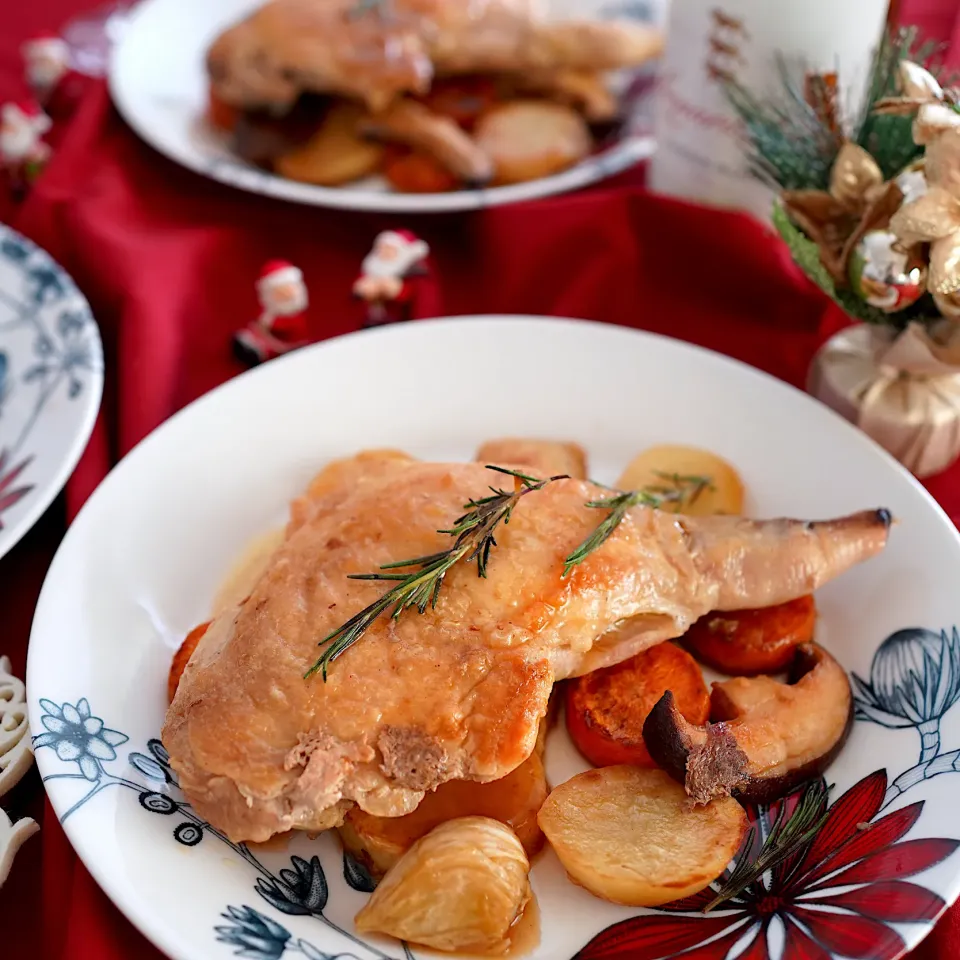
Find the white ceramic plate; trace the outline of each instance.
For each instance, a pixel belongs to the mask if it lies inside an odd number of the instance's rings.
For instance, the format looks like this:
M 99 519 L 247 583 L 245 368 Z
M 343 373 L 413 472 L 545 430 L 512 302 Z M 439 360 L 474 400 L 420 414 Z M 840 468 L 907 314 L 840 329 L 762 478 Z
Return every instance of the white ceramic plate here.
M 312 346 L 237 378 L 173 417 L 127 457 L 93 495 L 67 534 L 43 588 L 29 645 L 28 688 L 37 759 L 53 806 L 86 866 L 127 916 L 175 960 L 299 957 L 402 958 L 409 949 L 387 939 L 355 938 L 351 920 L 366 896 L 349 885 L 334 836 L 295 839 L 288 848 L 256 851 L 226 843 L 194 814 L 175 787 L 159 741 L 170 657 L 187 630 L 207 617 L 213 592 L 247 540 L 283 520 L 287 503 L 326 461 L 365 447 L 398 446 L 424 458 L 468 458 L 482 440 L 506 434 L 573 439 L 589 449 L 593 477 L 610 483 L 631 456 L 652 443 L 671 441 L 710 448 L 737 464 L 748 486 L 750 515 L 820 518 L 886 505 L 900 521 L 884 554 L 821 590 L 819 638 L 853 674 L 861 719 L 828 775 L 834 807 L 797 868 L 704 917 L 693 902 L 682 911 L 645 911 L 606 904 L 568 882 L 551 852 L 539 857 L 532 872 L 544 932 L 534 957 L 721 960 L 752 944 L 747 960 L 779 960 L 786 942 L 809 950 L 789 957 L 893 959 L 918 942 L 960 887 L 955 771 L 960 765 L 960 647 L 960 536 L 934 502 L 904 470 L 862 434 L 803 394 L 736 362 L 669 339 L 588 322 L 514 318 L 457 318 L 389 327 Z M 560 727 L 546 748 L 548 776 L 556 784 L 584 767 Z M 773 811 L 751 811 L 769 827 Z
M 142 0 L 132 13 L 111 60 L 109 83 L 116 106 L 135 132 L 158 151 L 198 173 L 245 190 L 307 204 L 348 209 L 400 212 L 433 212 L 474 209 L 536 198 L 576 189 L 621 172 L 653 153 L 654 140 L 648 135 L 632 135 L 561 174 L 518 185 L 435 194 L 403 194 L 390 191 L 383 178 L 371 178 L 343 188 L 327 188 L 296 182 L 268 173 L 239 159 L 204 119 L 207 89 L 204 61 L 207 48 L 219 33 L 264 2 L 257 0 Z M 637 14 L 630 3 L 607 3 L 611 15 L 624 16 Z M 631 125 L 634 130 L 645 121 L 638 116 Z
M 103 383 L 102 349 L 98 330 L 86 301 L 69 276 L 45 252 L 7 226 L 0 224 L 0 557 L 10 550 L 37 520 L 64 485 L 86 445 L 99 408 Z

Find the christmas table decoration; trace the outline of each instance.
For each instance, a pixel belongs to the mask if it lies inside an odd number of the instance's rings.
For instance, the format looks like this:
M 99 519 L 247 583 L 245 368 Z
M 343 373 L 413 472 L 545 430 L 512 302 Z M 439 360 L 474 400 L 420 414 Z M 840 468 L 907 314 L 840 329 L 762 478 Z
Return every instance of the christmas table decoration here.
M 24 684 L 13 675 L 10 660 L 4 656 L 0 658 L 0 798 L 14 787 L 34 761 L 28 727 Z M 37 832 L 39 828 L 35 821 L 29 818 L 24 818 L 12 823 L 6 813 L 0 808 L 0 887 L 4 883 L 16 853 L 25 840 Z
M 831 338 L 816 355 L 808 376 L 807 390 L 868 433 L 920 478 L 942 471 L 960 455 L 960 97 L 923 65 L 933 53 L 929 47 L 916 48 L 915 31 L 907 29 L 884 38 L 877 53 L 858 117 L 845 117 L 837 74 L 809 73 L 798 83 L 786 64 L 781 64 L 782 95 L 764 102 L 731 82 L 727 92 L 744 125 L 752 173 L 778 189 L 772 220 L 796 263 L 856 324 Z
M 271 260 L 265 264 L 256 283 L 256 292 L 260 307 L 260 314 L 233 335 L 234 354 L 243 362 L 252 366 L 277 357 L 308 344 L 310 340 L 307 312 L 309 301 L 307 289 L 300 269 L 285 260 Z
M 45 138 L 52 125 L 51 119 L 35 101 L 26 99 L 18 102 L 12 101 L 0 105 L 0 177 L 6 182 L 6 188 L 15 199 L 20 200 L 42 171 L 50 157 L 51 149 Z
M 360 275 L 353 284 L 353 296 L 365 302 L 366 312 L 362 327 L 368 328 L 412 319 L 417 313 L 417 299 L 430 272 L 428 266 L 429 246 L 412 232 L 405 229 L 382 231 L 375 239 L 372 249 L 362 262 Z
M 64 39 L 54 33 L 44 32 L 31 37 L 21 47 L 26 83 L 42 108 L 55 121 L 67 120 L 73 112 L 86 89 L 88 77 L 74 68 L 71 48 Z

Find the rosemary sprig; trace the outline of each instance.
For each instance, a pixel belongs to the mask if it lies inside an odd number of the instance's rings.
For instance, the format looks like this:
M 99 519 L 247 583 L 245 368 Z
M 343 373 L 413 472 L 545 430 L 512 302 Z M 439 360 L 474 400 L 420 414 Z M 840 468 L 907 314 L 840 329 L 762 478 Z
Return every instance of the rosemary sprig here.
M 380 15 L 384 13 L 387 0 L 357 0 L 354 6 L 347 11 L 347 15 L 348 19 L 356 19 L 362 17 L 368 13 L 375 12 Z
M 659 472 L 655 475 L 665 482 L 636 490 L 619 493 L 613 496 L 586 502 L 587 507 L 611 511 L 590 535 L 566 557 L 562 577 L 567 576 L 571 570 L 604 544 L 614 532 L 630 509 L 639 505 L 662 508 L 667 502 L 689 507 L 705 490 L 711 489 L 711 481 L 709 477 Z
M 717 895 L 702 911 L 706 913 L 737 896 L 759 880 L 765 872 L 784 861 L 806 844 L 820 830 L 827 816 L 827 806 L 826 801 L 828 789 L 821 778 L 809 783 L 790 818 L 785 817 L 786 803 L 781 803 L 776 820 L 757 857 L 750 863 L 745 855 L 739 859 L 732 873 L 720 889 Z M 756 838 L 759 824 L 751 827 L 742 849 L 750 850 Z
M 514 490 L 509 491 L 490 486 L 491 495 L 467 502 L 464 507 L 465 512 L 455 520 L 451 528 L 437 531 L 455 537 L 453 547 L 438 553 L 385 564 L 375 573 L 350 575 L 350 579 L 397 582 L 379 598 L 322 639 L 318 645 L 330 643 L 305 675 L 305 679 L 320 671 L 326 681 L 328 666 L 359 639 L 378 618 L 392 607 L 390 617 L 396 621 L 404 610 L 414 607 L 423 615 L 428 606 L 435 607 L 446 575 L 459 562 L 476 562 L 478 577 L 486 577 L 491 548 L 496 547 L 495 532 L 500 524 L 507 524 L 516 505 L 524 495 L 541 489 L 549 483 L 566 477 L 558 476 L 542 479 L 488 464 L 487 469 L 515 478 Z M 404 568 L 416 568 L 407 573 L 397 572 Z

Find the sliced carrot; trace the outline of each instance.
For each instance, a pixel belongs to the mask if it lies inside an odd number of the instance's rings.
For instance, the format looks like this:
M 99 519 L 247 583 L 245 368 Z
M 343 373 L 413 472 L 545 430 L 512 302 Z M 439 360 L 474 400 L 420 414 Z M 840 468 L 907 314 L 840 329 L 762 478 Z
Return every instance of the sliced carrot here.
M 709 716 L 710 702 L 708 691 L 699 667 L 690 655 L 671 643 L 662 643 L 612 667 L 602 669 L 571 681 L 567 687 L 565 704 L 567 729 L 574 743 L 583 756 L 597 767 L 627 763 L 647 767 L 656 767 L 644 743 L 642 729 L 647 716 L 666 690 L 672 691 L 683 716 L 693 724 L 704 724 Z
M 703 663 L 717 670 L 731 675 L 750 676 L 779 672 L 787 668 L 793 660 L 795 646 L 813 640 L 816 617 L 814 596 L 808 595 L 781 605 L 760 609 L 707 614 L 694 624 L 683 639 L 684 646 Z
M 383 173 L 394 188 L 404 193 L 437 193 L 452 190 L 460 184 L 457 178 L 432 157 L 418 152 L 391 151 L 383 165 Z
M 497 88 L 492 78 L 483 76 L 461 76 L 439 79 L 434 82 L 429 93 L 423 98 L 423 102 L 436 113 L 448 117 L 469 131 L 481 115 L 498 101 Z
M 168 702 L 172 702 L 176 693 L 180 680 L 189 660 L 210 624 L 206 622 L 197 626 L 189 632 L 173 657 L 168 676 Z
M 213 126 L 230 133 L 235 129 L 240 116 L 239 109 L 219 99 L 211 90 L 208 97 L 208 118 Z

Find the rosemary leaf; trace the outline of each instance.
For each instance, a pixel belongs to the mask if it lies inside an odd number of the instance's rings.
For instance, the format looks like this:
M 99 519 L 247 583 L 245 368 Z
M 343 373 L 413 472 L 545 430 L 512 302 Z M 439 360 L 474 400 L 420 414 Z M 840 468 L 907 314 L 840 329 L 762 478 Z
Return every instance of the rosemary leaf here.
M 810 841 L 821 828 L 827 816 L 826 800 L 828 789 L 821 778 L 809 783 L 790 818 L 785 817 L 786 803 L 781 801 L 776 820 L 756 859 L 749 863 L 747 856 L 741 856 L 730 876 L 721 887 L 717 895 L 704 909 L 704 914 L 734 898 L 761 879 L 764 873 L 785 860 Z M 758 825 L 753 825 L 742 848 L 749 851 L 755 838 Z
M 662 480 L 662 484 L 651 485 L 639 490 L 621 492 L 606 498 L 590 501 L 585 504 L 589 508 L 610 510 L 609 514 L 601 521 L 591 534 L 566 557 L 562 576 L 566 577 L 570 571 L 603 545 L 613 533 L 631 508 L 642 505 L 659 508 L 670 502 L 681 507 L 690 505 L 706 490 L 711 488 L 711 481 L 709 477 L 655 471 L 655 475 Z
M 542 479 L 497 466 L 487 465 L 487 469 L 514 478 L 515 485 L 512 491 L 491 487 L 491 496 L 469 500 L 464 506 L 465 512 L 455 520 L 450 528 L 438 531 L 456 538 L 448 550 L 429 555 L 383 564 L 378 572 L 366 574 L 351 574 L 348 578 L 359 580 L 390 581 L 395 584 L 379 598 L 322 639 L 318 645 L 329 644 L 304 676 L 305 680 L 320 670 L 325 682 L 329 665 L 360 639 L 369 627 L 388 610 L 391 618 L 396 621 L 405 610 L 413 608 L 423 615 L 428 607 L 435 607 L 446 575 L 459 562 L 476 562 L 478 576 L 486 577 L 491 549 L 496 546 L 495 531 L 501 524 L 507 524 L 517 503 L 525 495 L 540 489 L 552 482 L 567 477 L 559 476 Z M 413 568 L 407 573 L 382 571 L 397 571 L 403 568 Z

